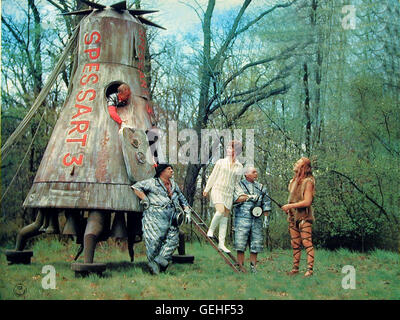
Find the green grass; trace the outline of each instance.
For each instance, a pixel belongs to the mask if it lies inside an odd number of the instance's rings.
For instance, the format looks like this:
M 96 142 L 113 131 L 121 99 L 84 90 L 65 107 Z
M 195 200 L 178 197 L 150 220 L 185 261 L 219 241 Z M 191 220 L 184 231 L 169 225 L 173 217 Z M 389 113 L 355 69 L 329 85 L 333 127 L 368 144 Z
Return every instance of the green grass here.
M 34 254 L 31 265 L 8 265 L 2 248 L 0 259 L 0 299 L 112 299 L 132 299 L 136 300 L 147 299 L 191 299 L 195 300 L 212 299 L 231 299 L 235 300 L 264 299 L 400 299 L 400 281 L 399 254 L 380 250 L 365 254 L 357 253 L 342 249 L 336 251 L 316 250 L 316 256 L 314 276 L 310 278 L 303 278 L 306 256 L 303 250 L 301 265 L 301 274 L 291 277 L 285 274 L 291 267 L 292 254 L 290 250 L 265 251 L 258 256 L 258 274 L 235 274 L 210 246 L 204 243 L 186 243 L 186 253 L 195 256 L 195 264 L 174 264 L 169 267 L 166 273 L 155 276 L 149 275 L 143 242 L 135 246 L 135 261 L 132 265 L 128 259 L 128 254 L 110 241 L 99 246 L 96 251 L 95 262 L 106 262 L 108 266 L 103 278 L 93 275 L 86 278 L 75 278 L 74 272 L 69 268 L 78 245 L 71 242 L 62 242 L 48 238 L 37 241 L 33 247 Z M 44 276 L 41 272 L 43 265 L 53 265 L 56 270 L 56 289 L 42 289 L 41 282 Z M 341 285 L 344 275 L 341 271 L 344 265 L 353 265 L 356 271 L 356 289 L 343 289 Z M 27 290 L 24 295 L 19 296 L 15 294 L 14 289 L 20 282 Z M 248 268 L 248 255 L 246 251 L 246 267 Z

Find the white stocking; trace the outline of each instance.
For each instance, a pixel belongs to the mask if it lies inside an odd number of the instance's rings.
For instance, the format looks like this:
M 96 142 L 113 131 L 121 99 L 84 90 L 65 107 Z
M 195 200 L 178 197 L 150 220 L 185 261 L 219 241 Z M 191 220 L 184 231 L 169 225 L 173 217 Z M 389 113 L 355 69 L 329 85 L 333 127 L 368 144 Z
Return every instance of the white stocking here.
M 207 235 L 208 237 L 212 237 L 214 236 L 214 232 L 216 228 L 219 224 L 221 219 L 223 216 L 223 214 L 218 211 L 216 211 L 210 224 L 209 231 L 208 229 Z
M 218 248 L 227 253 L 230 253 L 230 250 L 225 247 L 225 241 L 228 223 L 228 217 L 222 217 L 220 222 L 219 235 L 219 241 Z

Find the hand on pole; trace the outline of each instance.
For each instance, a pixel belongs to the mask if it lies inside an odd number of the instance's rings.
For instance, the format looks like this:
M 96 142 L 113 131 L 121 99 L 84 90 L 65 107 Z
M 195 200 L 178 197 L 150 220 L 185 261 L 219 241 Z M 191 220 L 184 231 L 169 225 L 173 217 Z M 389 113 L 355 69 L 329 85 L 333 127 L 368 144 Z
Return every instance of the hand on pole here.
M 140 201 L 141 206 L 142 205 L 145 210 L 149 208 L 150 204 L 149 199 L 146 197 Z
M 264 216 L 263 227 L 265 230 L 269 225 L 269 221 L 268 216 Z
M 186 224 L 190 224 L 191 220 L 191 209 L 188 207 L 186 207 L 184 211 L 185 215 L 185 222 Z

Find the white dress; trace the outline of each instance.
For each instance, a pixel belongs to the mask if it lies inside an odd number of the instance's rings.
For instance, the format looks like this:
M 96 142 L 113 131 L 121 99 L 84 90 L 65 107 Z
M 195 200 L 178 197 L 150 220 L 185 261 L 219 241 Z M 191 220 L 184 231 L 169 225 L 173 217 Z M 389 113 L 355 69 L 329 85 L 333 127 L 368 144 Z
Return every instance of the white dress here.
M 209 178 L 205 187 L 204 191 L 208 193 L 211 188 L 210 197 L 210 206 L 214 206 L 219 203 L 223 204 L 227 209 L 231 210 L 233 201 L 233 197 L 234 189 L 235 185 L 239 182 L 243 173 L 243 166 L 237 159 L 232 165 L 230 157 L 226 157 L 217 161 Z

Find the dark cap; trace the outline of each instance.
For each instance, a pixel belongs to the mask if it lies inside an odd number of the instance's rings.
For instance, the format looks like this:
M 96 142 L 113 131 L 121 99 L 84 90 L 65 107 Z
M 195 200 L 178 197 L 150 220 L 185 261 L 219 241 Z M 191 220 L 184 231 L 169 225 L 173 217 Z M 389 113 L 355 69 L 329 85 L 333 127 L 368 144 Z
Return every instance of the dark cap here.
M 154 169 L 156 169 L 156 173 L 154 177 L 156 177 L 156 178 L 160 176 L 163 171 L 169 167 L 171 167 L 173 169 L 172 165 L 168 164 L 169 163 L 165 164 L 164 163 L 160 164 L 157 164 L 156 168 Z

